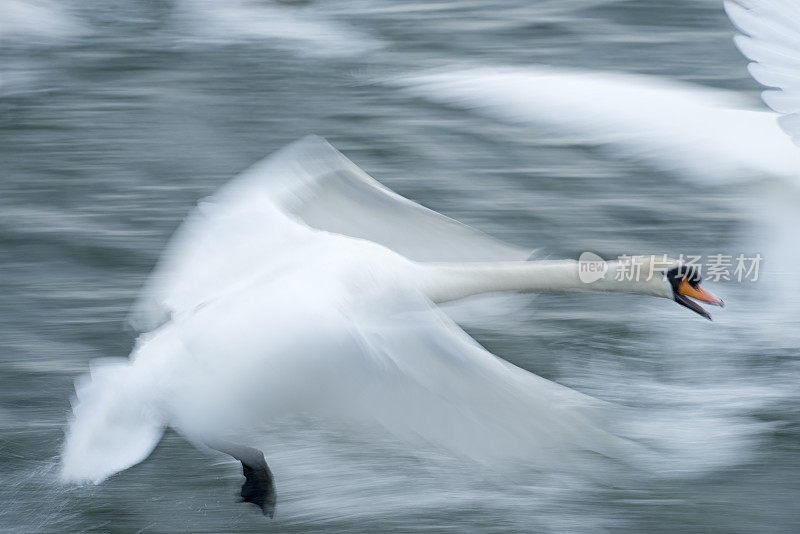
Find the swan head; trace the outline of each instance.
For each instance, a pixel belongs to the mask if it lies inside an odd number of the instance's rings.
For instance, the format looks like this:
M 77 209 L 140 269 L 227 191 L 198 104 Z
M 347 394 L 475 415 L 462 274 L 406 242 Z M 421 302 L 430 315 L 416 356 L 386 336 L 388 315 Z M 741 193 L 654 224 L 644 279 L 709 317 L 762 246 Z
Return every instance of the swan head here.
M 704 317 L 711 321 L 711 315 L 695 301 L 699 301 L 717 306 L 724 307 L 724 301 L 708 291 L 701 288 L 699 284 L 702 278 L 700 274 L 700 270 L 695 266 L 684 264 L 680 262 L 675 262 L 677 263 L 666 270 L 665 277 L 670 286 L 673 300 L 679 304 Z
M 725 305 L 721 299 L 700 287 L 701 277 L 701 271 L 697 266 L 691 265 L 675 259 L 655 256 L 631 256 L 621 258 L 616 262 L 611 264 L 616 268 L 613 274 L 609 268 L 605 276 L 609 278 L 614 277 L 621 286 L 627 291 L 670 299 L 711 321 L 711 315 L 695 301 L 699 301 L 721 307 Z

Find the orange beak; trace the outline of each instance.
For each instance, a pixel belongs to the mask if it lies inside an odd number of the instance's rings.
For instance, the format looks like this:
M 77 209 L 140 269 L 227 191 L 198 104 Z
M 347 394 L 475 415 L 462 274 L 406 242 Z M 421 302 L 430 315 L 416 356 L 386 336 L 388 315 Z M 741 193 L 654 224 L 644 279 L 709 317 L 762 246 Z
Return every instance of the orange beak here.
M 703 302 L 722 307 L 724 307 L 724 303 L 721 299 L 709 292 L 697 286 L 691 285 L 685 277 L 679 285 L 678 292 L 681 294 Z

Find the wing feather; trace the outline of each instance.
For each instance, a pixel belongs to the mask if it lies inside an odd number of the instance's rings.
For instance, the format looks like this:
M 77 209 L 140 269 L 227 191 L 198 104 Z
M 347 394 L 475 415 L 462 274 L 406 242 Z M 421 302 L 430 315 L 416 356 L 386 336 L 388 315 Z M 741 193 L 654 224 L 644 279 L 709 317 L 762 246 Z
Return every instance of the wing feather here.
M 774 110 L 786 115 L 778 121 L 783 130 L 791 137 L 795 144 L 800 145 L 800 121 L 797 116 L 800 112 L 800 5 L 794 0 L 738 0 L 725 2 L 725 9 L 732 22 L 743 33 L 735 38 L 735 43 L 744 56 L 753 61 L 749 68 L 750 72 L 756 81 L 774 89 L 763 91 L 762 97 L 766 104 Z
M 130 324 L 139 331 L 150 331 L 174 315 L 192 311 L 234 288 L 245 285 L 263 273 L 263 268 L 279 269 L 283 258 L 306 243 L 310 228 L 375 242 L 416 261 L 481 261 L 526 259 L 531 251 L 513 247 L 398 195 L 373 179 L 323 139 L 315 136 L 309 136 L 287 146 L 248 169 L 212 196 L 198 204 L 173 236 L 155 270 L 146 283 L 129 317 Z
M 763 85 L 771 87 L 779 87 L 786 90 L 800 90 L 800 71 L 791 72 L 774 67 L 770 67 L 757 63 L 752 63 L 748 66 L 748 70 L 754 79 Z

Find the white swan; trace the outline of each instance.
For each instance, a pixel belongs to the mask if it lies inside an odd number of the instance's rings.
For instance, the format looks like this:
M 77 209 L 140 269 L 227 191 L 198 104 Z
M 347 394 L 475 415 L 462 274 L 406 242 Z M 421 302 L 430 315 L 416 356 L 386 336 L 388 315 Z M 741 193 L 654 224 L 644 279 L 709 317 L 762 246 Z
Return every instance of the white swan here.
M 698 288 L 696 275 L 673 262 L 663 265 L 645 259 L 640 280 L 617 280 L 614 261 L 593 282 L 582 282 L 576 261 L 521 261 L 528 254 L 422 207 L 383 188 L 321 138 L 310 137 L 290 145 L 243 174 L 200 205 L 180 228 L 134 309 L 130 322 L 144 330 L 129 359 L 94 361 L 90 375 L 76 386 L 77 400 L 63 450 L 61 472 L 64 481 L 99 481 L 146 458 L 169 425 L 192 442 L 208 444 L 241 459 L 247 479 L 241 495 L 272 515 L 275 498 L 271 474 L 259 450 L 240 445 L 276 418 L 304 414 L 379 424 L 399 436 L 420 436 L 426 441 L 481 460 L 499 457 L 549 464 L 573 451 L 593 451 L 617 457 L 630 445 L 601 428 L 599 402 L 507 363 L 483 349 L 432 304 L 476 294 L 501 291 L 553 292 L 587 290 L 638 293 L 675 300 L 706 316 L 687 296 L 715 304 L 722 301 Z

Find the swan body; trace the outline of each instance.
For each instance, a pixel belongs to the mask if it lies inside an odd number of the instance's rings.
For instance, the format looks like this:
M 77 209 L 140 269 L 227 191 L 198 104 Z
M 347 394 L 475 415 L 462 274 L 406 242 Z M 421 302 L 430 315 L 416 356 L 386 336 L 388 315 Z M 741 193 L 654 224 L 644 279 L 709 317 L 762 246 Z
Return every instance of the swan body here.
M 545 292 L 583 290 L 632 292 L 678 300 L 678 278 L 661 276 L 674 262 L 664 266 L 642 257 L 646 275 L 637 280 L 616 279 L 613 261 L 606 273 L 590 283 L 581 282 L 576 261 L 520 261 L 528 254 L 418 205 L 382 187 L 322 139 L 311 136 L 293 144 L 249 170 L 198 206 L 179 230 L 131 313 L 131 323 L 143 331 L 129 359 L 94 361 L 90 374 L 76 385 L 77 400 L 62 455 L 62 479 L 98 482 L 146 458 L 169 426 L 192 442 L 224 450 L 241 461 L 247 480 L 242 494 L 270 515 L 271 473 L 243 442 L 281 418 L 305 415 L 377 425 L 398 436 L 411 436 L 475 459 L 515 458 L 547 465 L 571 452 L 589 451 L 620 457 L 631 446 L 602 427 L 603 403 L 544 379 L 491 355 L 434 304 L 497 291 Z M 252 498 L 252 487 L 263 488 Z M 233 442 L 237 447 L 213 445 Z

